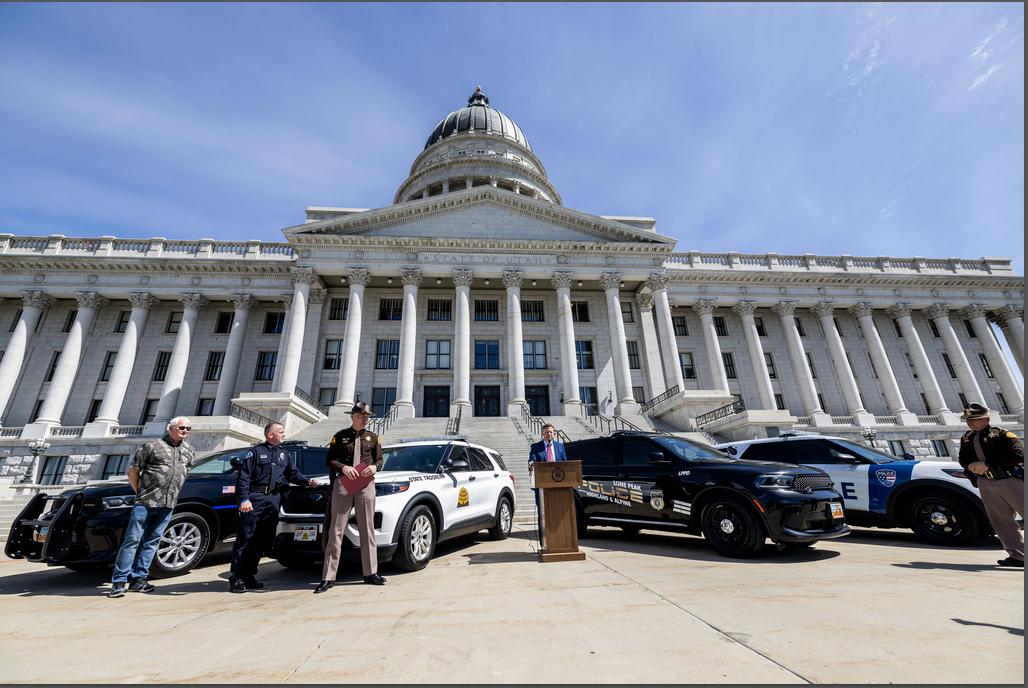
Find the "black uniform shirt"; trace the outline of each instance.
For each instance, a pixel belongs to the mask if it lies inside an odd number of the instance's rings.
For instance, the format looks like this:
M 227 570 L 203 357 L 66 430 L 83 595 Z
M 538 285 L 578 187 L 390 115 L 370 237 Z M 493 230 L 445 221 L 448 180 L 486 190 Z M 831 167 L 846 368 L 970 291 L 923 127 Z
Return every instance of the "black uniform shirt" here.
M 254 446 L 245 456 L 239 471 L 236 488 L 237 499 L 240 504 L 250 499 L 251 490 L 264 495 L 266 486 L 273 490 L 276 485 L 286 481 L 299 485 L 305 484 L 309 479 L 294 466 L 290 460 L 289 452 L 280 446 L 276 447 L 264 442 Z
M 979 433 L 982 450 L 985 457 L 985 462 L 995 478 L 1004 478 L 1009 477 L 1011 468 L 1024 463 L 1023 452 L 1023 444 L 1016 434 L 998 427 L 988 426 Z M 968 431 L 961 439 L 958 460 L 961 466 L 966 469 L 969 465 L 979 460 L 974 444 L 975 431 Z M 972 476 L 969 471 L 965 471 L 971 479 L 973 484 L 977 484 L 977 476 Z

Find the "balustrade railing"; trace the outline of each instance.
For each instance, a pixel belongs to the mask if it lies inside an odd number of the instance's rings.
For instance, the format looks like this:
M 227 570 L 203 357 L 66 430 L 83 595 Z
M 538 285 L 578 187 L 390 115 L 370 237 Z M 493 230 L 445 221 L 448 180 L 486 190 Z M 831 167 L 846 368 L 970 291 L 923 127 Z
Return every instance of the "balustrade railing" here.
M 463 405 L 458 405 L 455 414 L 449 418 L 445 434 L 449 436 L 459 434 L 463 408 Z
M 23 427 L 0 427 L 0 439 L 17 439 L 21 437 Z
M 317 410 L 324 416 L 329 416 L 329 407 L 321 403 L 314 398 L 307 392 L 296 386 L 294 390 L 294 395 Z
M 145 426 L 141 425 L 126 425 L 124 426 L 115 426 L 111 428 L 111 436 L 117 437 L 130 436 L 142 436 Z
M 1008 423 L 1022 423 L 1022 416 L 1015 414 L 1000 414 L 1000 418 L 1001 422 Z
M 874 418 L 876 424 L 886 425 L 890 424 L 894 425 L 897 421 L 896 415 L 882 416 L 875 415 Z
M 50 429 L 50 436 L 57 437 L 80 437 L 85 426 L 52 426 Z
M 834 425 L 852 425 L 854 422 L 854 416 L 830 416 L 831 424 Z
M 732 403 L 696 417 L 695 422 L 696 428 L 705 424 L 746 411 L 744 401 L 739 399 Z
M 819 271 L 854 270 L 880 272 L 906 271 L 919 273 L 927 271 L 957 273 L 968 272 L 987 273 L 1012 271 L 1008 260 L 966 260 L 897 258 L 873 256 L 840 256 L 719 253 L 693 252 L 673 253 L 664 258 L 667 264 L 682 264 L 701 269 L 758 270 L 773 270 L 777 268 L 806 271 Z
M 808 416 L 800 416 L 796 418 L 794 425 L 804 427 L 808 427 L 813 425 L 812 419 Z
M 272 419 L 245 408 L 239 406 L 234 403 L 230 405 L 230 416 L 237 418 L 243 421 L 263 428 L 263 427 L 272 422 Z
M 675 385 L 664 392 L 648 401 L 644 402 L 640 405 L 640 412 L 645 415 L 649 410 L 653 408 L 658 404 L 678 394 L 680 390 L 678 385 Z

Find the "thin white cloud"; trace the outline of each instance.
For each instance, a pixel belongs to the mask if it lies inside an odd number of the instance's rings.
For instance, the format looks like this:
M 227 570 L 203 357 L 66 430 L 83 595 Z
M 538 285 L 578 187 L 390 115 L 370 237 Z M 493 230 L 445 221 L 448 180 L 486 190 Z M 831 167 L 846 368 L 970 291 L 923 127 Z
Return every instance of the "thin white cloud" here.
M 968 90 L 970 91 L 987 82 L 993 74 L 994 74 L 1004 65 L 1001 63 L 996 65 L 992 65 L 985 73 L 978 76 L 971 85 Z

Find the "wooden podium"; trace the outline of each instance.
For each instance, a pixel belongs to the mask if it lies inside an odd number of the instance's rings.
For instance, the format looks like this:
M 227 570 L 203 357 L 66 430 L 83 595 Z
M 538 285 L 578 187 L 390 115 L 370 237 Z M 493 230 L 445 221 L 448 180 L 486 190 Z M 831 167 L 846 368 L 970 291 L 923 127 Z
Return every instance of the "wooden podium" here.
M 540 507 L 541 541 L 540 562 L 548 562 L 582 560 L 586 558 L 583 552 L 579 551 L 574 494 L 574 488 L 580 485 L 582 481 L 581 461 L 533 462 L 532 474 L 533 486 L 541 491 Z

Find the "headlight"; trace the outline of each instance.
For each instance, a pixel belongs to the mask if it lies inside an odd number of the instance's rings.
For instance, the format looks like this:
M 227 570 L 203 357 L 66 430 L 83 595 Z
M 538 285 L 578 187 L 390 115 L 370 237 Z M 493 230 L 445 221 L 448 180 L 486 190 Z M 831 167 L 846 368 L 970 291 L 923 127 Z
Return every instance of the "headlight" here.
M 965 473 L 963 468 L 942 468 L 941 470 L 948 475 L 956 478 L 969 479 Z
M 133 506 L 135 497 L 132 494 L 127 496 L 114 496 L 101 498 L 104 508 L 125 508 Z
M 756 486 L 765 489 L 793 489 L 794 477 L 787 475 L 760 475 L 755 482 Z
M 376 496 L 384 496 L 404 492 L 408 490 L 410 486 L 410 482 L 391 482 L 387 483 L 376 483 Z

